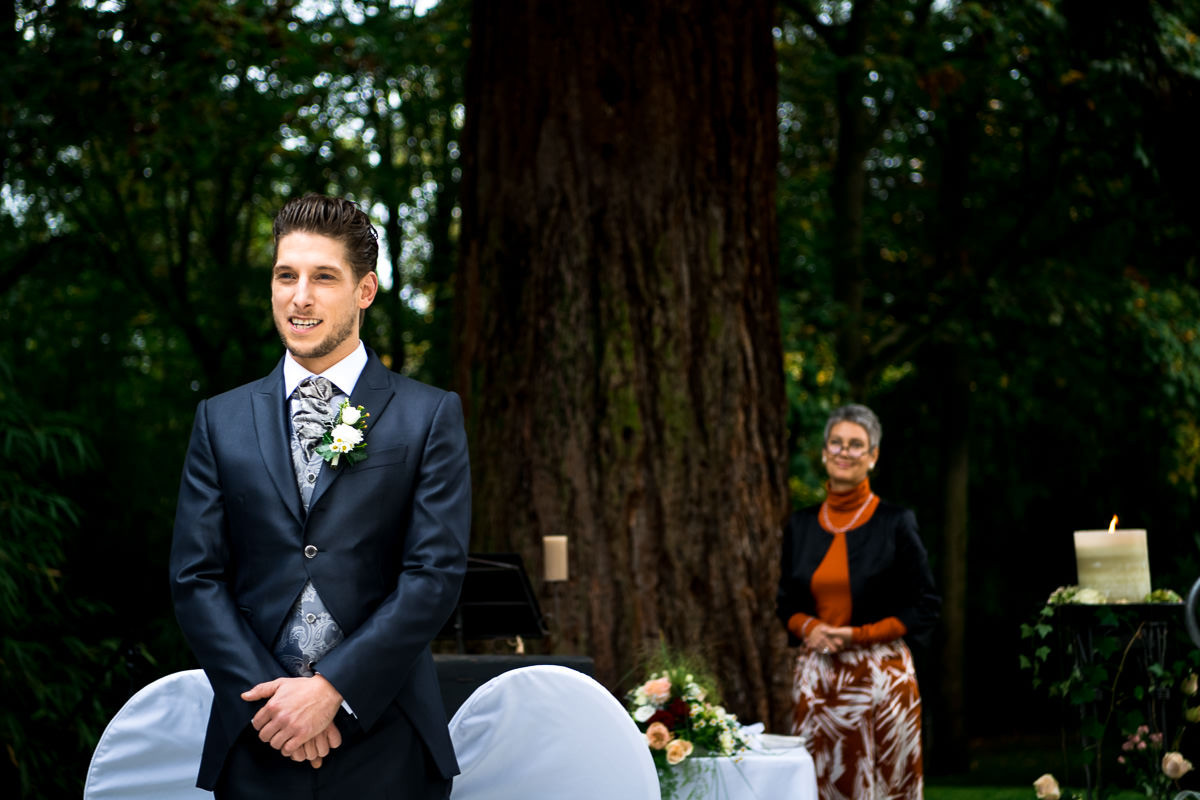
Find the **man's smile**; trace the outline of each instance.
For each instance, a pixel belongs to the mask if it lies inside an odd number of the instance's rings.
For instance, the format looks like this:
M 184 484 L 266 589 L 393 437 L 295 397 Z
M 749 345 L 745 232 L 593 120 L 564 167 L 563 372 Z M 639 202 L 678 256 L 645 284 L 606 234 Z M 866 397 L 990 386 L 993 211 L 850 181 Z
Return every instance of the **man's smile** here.
M 293 327 L 302 330 L 310 329 L 321 323 L 320 319 L 297 317 L 290 317 L 289 322 Z

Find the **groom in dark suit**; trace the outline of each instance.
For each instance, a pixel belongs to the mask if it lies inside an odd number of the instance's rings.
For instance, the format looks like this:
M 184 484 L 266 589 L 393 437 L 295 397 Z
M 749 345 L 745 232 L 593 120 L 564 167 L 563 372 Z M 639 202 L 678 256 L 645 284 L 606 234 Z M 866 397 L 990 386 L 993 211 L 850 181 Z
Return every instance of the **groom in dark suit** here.
M 199 403 L 183 471 L 170 558 L 171 584 L 177 619 L 215 691 L 197 783 L 220 798 L 445 798 L 457 769 L 429 646 L 456 606 L 466 563 L 470 512 L 469 465 L 459 397 L 392 373 L 358 339 L 362 317 L 378 291 L 376 232 L 358 206 L 341 199 L 309 195 L 287 203 L 274 221 L 275 257 L 271 281 L 273 320 L 287 352 L 269 376 Z

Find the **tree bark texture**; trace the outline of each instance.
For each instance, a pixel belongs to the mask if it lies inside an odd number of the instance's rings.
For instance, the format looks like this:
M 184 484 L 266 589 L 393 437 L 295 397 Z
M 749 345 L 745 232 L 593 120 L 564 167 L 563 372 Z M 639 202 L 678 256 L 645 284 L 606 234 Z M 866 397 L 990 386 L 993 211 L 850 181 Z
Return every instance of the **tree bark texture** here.
M 601 682 L 620 693 L 636 681 L 639 655 L 660 642 L 706 655 L 730 706 L 744 721 L 783 723 L 790 677 L 782 629 L 773 616 L 781 524 L 786 513 L 785 404 L 777 297 L 778 251 L 775 219 L 776 77 L 770 0 L 547 0 L 474 4 L 464 140 L 462 257 L 456 285 L 457 386 L 466 398 L 475 484 L 473 549 L 519 551 L 540 585 L 542 535 L 569 536 L 571 581 L 539 587 L 556 651 L 590 654 Z
M 940 657 L 939 707 L 942 716 L 937 747 L 942 765 L 948 768 L 962 768 L 967 762 L 967 723 L 965 662 L 967 623 L 966 617 L 968 585 L 969 497 L 970 457 L 969 444 L 971 395 L 969 366 L 962 343 L 949 343 L 945 348 L 943 388 L 943 476 L 944 494 L 942 567 L 941 571 L 943 639 Z

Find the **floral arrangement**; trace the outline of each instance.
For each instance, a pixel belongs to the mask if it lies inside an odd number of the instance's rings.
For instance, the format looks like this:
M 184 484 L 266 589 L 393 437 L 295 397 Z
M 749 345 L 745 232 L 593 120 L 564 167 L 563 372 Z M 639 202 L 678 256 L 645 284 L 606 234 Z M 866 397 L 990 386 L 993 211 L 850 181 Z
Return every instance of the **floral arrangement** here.
M 1147 725 L 1141 725 L 1126 740 L 1122 746 L 1124 754 L 1117 759 L 1122 765 L 1131 766 L 1130 771 L 1142 792 L 1149 798 L 1171 798 L 1172 792 L 1178 790 L 1178 780 L 1193 769 L 1193 764 L 1177 751 L 1166 752 L 1159 760 L 1158 753 L 1162 748 L 1162 733 L 1151 733 Z M 1064 796 L 1063 791 L 1053 774 L 1044 774 L 1033 782 L 1036 797 L 1040 800 L 1061 800 Z M 1148 765 L 1132 767 L 1136 754 L 1145 753 Z M 1181 797 L 1196 796 L 1191 792 L 1184 792 L 1174 796 L 1177 800 Z M 1079 794 L 1071 793 L 1070 799 L 1081 798 Z
M 360 405 L 352 408 L 347 398 L 341 404 L 330 420 L 320 443 L 315 447 L 315 451 L 334 468 L 338 467 L 344 455 L 346 465 L 350 466 L 367 458 L 365 436 L 367 424 L 365 419 L 371 415 Z
M 1032 656 L 1021 656 L 1021 666 L 1033 671 L 1035 688 L 1043 683 L 1040 671 L 1049 664 L 1057 605 L 1102 605 L 1097 611 L 1098 630 L 1087 659 L 1074 661 L 1068 675 L 1048 684 L 1049 694 L 1087 713 L 1092 708 L 1097 715 L 1083 727 L 1091 742 L 1083 756 L 1098 767 L 1108 750 L 1104 747 L 1105 734 L 1123 736 L 1116 761 L 1145 797 L 1166 800 L 1200 796 L 1190 791 L 1180 792 L 1178 780 L 1194 768 L 1179 750 L 1186 725 L 1200 721 L 1200 705 L 1193 706 L 1200 686 L 1200 652 L 1185 647 L 1186 658 L 1149 665 L 1141 685 L 1136 674 L 1126 674 L 1130 652 L 1144 636 L 1145 623 L 1139 612 L 1108 604 L 1104 594 L 1088 587 L 1062 586 L 1053 591 L 1033 622 L 1021 626 L 1023 639 L 1032 641 Z M 1156 729 L 1161 699 L 1169 696 L 1171 686 L 1176 686 L 1183 700 L 1178 728 L 1169 746 L 1163 731 Z M 1083 797 L 1077 793 L 1067 794 L 1052 774 L 1041 775 L 1032 785 L 1039 800 Z M 1158 589 L 1144 596 L 1144 604 L 1182 604 L 1182 598 L 1171 589 Z M 1076 644 L 1067 637 L 1059 637 L 1069 663 Z
M 674 770 L 693 754 L 732 757 L 747 747 L 747 740 L 735 715 L 728 712 L 719 704 L 714 683 L 705 677 L 699 669 L 677 656 L 671 657 L 664 653 L 662 666 L 627 695 L 629 713 L 644 733 L 658 772 L 664 798 L 672 795 L 678 778 Z
M 1108 597 L 1104 592 L 1088 587 L 1070 585 L 1059 587 L 1054 590 L 1046 601 L 1047 606 L 1052 606 L 1073 604 L 1078 605 L 1102 605 L 1108 603 Z M 1143 598 L 1143 602 L 1148 604 L 1171 603 L 1182 603 L 1182 597 L 1171 589 L 1158 589 L 1150 592 Z
M 1151 731 L 1148 725 L 1142 724 L 1127 736 L 1121 747 L 1122 753 L 1117 760 L 1124 767 L 1147 797 L 1167 797 L 1175 782 L 1192 769 L 1192 764 L 1176 750 L 1163 753 L 1163 732 Z

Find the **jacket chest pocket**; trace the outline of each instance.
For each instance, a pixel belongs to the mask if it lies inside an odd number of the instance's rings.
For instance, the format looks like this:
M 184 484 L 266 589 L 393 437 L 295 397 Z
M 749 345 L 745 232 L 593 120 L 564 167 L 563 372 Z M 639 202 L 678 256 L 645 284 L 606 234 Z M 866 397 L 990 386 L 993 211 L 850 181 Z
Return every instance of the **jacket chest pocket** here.
M 387 466 L 400 465 L 404 464 L 407 459 L 408 445 L 401 444 L 378 450 L 367 449 L 367 458 L 352 466 L 351 472 L 363 472 Z

